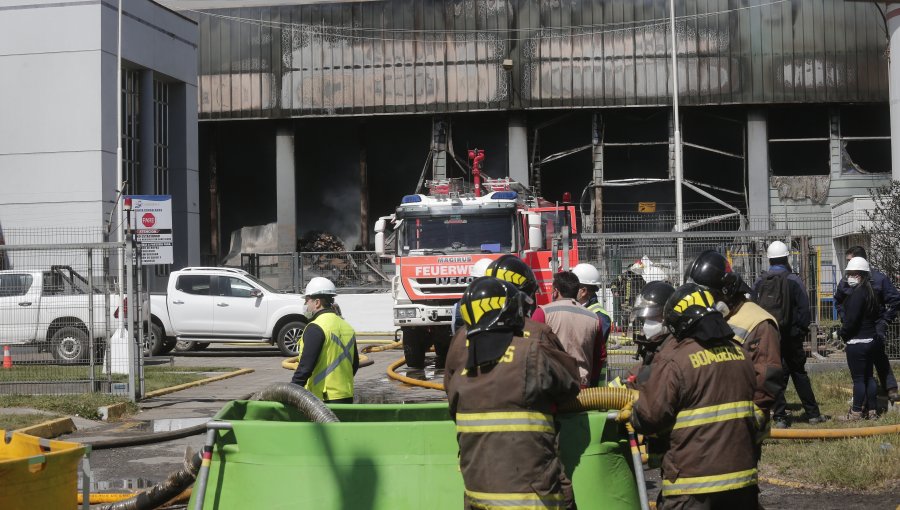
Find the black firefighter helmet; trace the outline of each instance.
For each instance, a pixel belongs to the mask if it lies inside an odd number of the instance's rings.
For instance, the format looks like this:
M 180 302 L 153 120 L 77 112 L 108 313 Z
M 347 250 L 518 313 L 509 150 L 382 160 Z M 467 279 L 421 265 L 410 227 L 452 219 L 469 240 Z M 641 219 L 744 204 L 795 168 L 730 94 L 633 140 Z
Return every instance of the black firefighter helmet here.
M 633 306 L 630 318 L 636 329 L 635 337 L 635 341 L 639 343 L 647 343 L 650 339 L 645 338 L 643 334 L 643 326 L 645 320 L 651 320 L 664 323 L 664 316 L 665 306 L 668 300 L 674 293 L 675 289 L 671 284 L 661 281 L 654 281 L 645 285 Z
M 715 250 L 706 250 L 693 261 L 686 272 L 686 281 L 690 281 L 706 287 L 712 290 L 727 302 L 732 303 L 735 297 L 750 291 L 749 287 L 737 273 L 733 272 L 730 264 L 726 258 Z
M 680 340 L 688 337 L 698 321 L 713 313 L 721 315 L 715 307 L 716 300 L 710 291 L 697 283 L 690 282 L 678 287 L 668 300 L 665 306 L 665 323 L 676 337 Z
M 477 278 L 468 285 L 460 303 L 460 314 L 467 326 L 468 360 L 466 366 L 470 370 L 477 366 L 496 362 L 505 352 L 515 335 L 522 335 L 525 319 L 526 296 L 510 282 L 486 276 Z
M 506 254 L 495 260 L 486 268 L 485 275 L 512 283 L 516 288 L 533 299 L 538 289 L 537 280 L 531 268 L 523 261 L 519 257 L 510 254 Z

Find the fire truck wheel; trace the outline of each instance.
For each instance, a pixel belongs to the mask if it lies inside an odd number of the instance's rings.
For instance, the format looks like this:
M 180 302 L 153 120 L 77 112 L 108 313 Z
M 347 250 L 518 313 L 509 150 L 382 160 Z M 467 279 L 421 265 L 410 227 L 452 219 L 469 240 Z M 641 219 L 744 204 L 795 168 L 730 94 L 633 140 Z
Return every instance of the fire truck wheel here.
M 421 370 L 425 368 L 425 354 L 428 347 L 424 333 L 420 328 L 403 328 L 403 343 L 404 353 L 406 360 L 406 365 L 411 369 L 417 369 Z

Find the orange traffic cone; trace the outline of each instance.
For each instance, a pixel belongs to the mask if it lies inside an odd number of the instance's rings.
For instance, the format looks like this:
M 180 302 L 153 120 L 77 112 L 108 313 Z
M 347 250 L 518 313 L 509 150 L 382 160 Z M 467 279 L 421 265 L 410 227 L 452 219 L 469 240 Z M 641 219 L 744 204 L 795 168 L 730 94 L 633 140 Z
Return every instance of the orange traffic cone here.
M 13 367 L 12 358 L 10 352 L 9 346 L 4 346 L 3 355 L 3 369 L 9 369 Z

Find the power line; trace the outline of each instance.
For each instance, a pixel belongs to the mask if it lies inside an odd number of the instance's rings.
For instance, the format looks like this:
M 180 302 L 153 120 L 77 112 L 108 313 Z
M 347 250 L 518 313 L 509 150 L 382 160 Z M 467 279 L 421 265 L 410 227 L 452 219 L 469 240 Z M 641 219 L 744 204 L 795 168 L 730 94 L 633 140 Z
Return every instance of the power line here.
M 465 35 L 488 36 L 492 34 L 501 34 L 533 31 L 534 35 L 525 37 L 489 37 L 493 41 L 505 41 L 510 42 L 600 35 L 665 26 L 669 22 L 669 18 L 656 18 L 647 20 L 615 22 L 584 25 L 575 25 L 564 27 L 547 27 L 494 29 L 490 28 L 478 29 L 408 29 L 398 28 L 348 27 L 322 24 L 307 24 L 273 21 L 233 16 L 213 12 L 196 10 L 186 10 L 193 13 L 234 22 L 272 28 L 303 32 L 312 36 L 340 39 L 365 40 L 384 42 L 420 42 L 415 38 L 404 38 L 358 35 L 349 35 L 355 32 L 424 35 Z M 676 17 L 678 21 L 695 20 L 747 10 L 775 6 L 786 2 L 789 0 L 775 0 L 771 2 L 723 10 Z M 449 41 L 442 39 L 435 39 L 430 41 L 421 41 L 432 43 L 451 43 L 468 41 Z M 604 27 L 630 25 L 626 27 L 602 30 L 592 30 Z

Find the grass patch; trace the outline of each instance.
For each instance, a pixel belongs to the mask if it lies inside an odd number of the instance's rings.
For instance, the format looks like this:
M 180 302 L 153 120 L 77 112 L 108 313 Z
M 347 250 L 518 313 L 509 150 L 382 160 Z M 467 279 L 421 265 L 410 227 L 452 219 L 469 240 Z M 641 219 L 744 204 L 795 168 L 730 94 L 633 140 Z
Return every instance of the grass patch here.
M 763 475 L 817 485 L 825 488 L 864 491 L 880 491 L 900 487 L 900 434 L 887 435 L 863 438 L 802 441 L 796 440 L 767 441 L 763 448 L 761 467 Z M 792 423 L 792 428 L 852 428 L 896 424 L 900 423 L 900 413 L 886 413 L 875 421 L 848 422 L 837 419 L 847 414 L 852 383 L 848 369 L 843 369 L 810 374 L 814 392 L 822 413 L 833 417 L 827 422 L 813 426 L 807 424 L 793 384 L 789 384 L 786 396 L 789 408 L 797 419 Z
M 60 395 L 14 395 L 0 396 L 0 407 L 27 407 L 47 411 L 66 416 L 77 416 L 88 419 L 99 420 L 100 416 L 96 409 L 100 407 L 122 402 L 128 403 L 127 414 L 132 414 L 138 410 L 137 406 L 124 397 L 98 393 L 92 394 Z
M 15 430 L 38 424 L 58 417 L 57 415 L 45 414 L 0 414 L 0 429 L 7 430 Z
M 54 365 L 16 365 L 10 369 L 0 369 L 0 382 L 60 381 L 86 381 L 90 379 L 90 370 L 88 366 Z M 144 367 L 145 380 L 160 374 L 210 372 L 229 372 L 237 369 L 226 367 L 202 367 L 153 365 Z M 98 366 L 94 366 L 94 375 L 96 380 L 107 380 L 107 375 L 103 374 L 103 369 Z M 110 380 L 117 381 L 123 381 L 127 379 L 124 375 L 113 375 Z
M 0 407 L 25 407 L 47 411 L 68 416 L 77 416 L 88 419 L 96 420 L 100 419 L 97 408 L 125 401 L 128 405 L 126 416 L 137 412 L 138 408 L 126 397 L 97 393 L 93 394 L 59 395 L 12 395 L 0 396 Z M 148 392 L 207 378 L 211 372 L 230 372 L 237 369 L 224 367 L 192 367 L 150 366 L 145 368 L 145 391 Z M 72 374 L 83 374 L 77 377 L 86 381 L 89 374 L 86 367 L 55 366 L 51 368 L 59 372 L 44 379 L 35 378 L 31 379 L 12 378 L 5 381 L 64 380 L 73 380 Z M 126 376 L 114 375 L 112 381 L 126 381 Z M 13 370 L 0 371 L 4 375 L 18 368 L 33 368 L 31 367 L 14 367 Z M 105 380 L 106 376 L 98 373 L 98 379 Z M 36 371 L 23 370 L 22 374 L 29 374 Z

